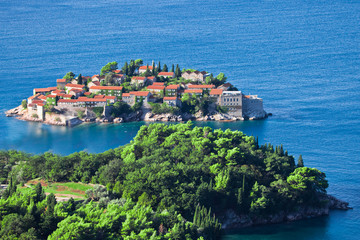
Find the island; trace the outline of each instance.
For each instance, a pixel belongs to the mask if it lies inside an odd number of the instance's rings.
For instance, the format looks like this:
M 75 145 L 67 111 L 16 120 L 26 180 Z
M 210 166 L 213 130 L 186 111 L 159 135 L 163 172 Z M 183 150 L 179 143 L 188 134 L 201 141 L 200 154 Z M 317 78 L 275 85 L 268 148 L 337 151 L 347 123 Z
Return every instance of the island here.
M 22 101 L 21 105 L 6 112 L 6 116 L 15 116 L 22 120 L 43 122 L 48 124 L 72 126 L 86 122 L 110 122 L 117 123 L 133 121 L 172 121 L 177 122 L 190 120 L 205 121 L 223 121 L 250 120 L 266 118 L 267 114 L 263 108 L 263 100 L 256 95 L 245 95 L 231 84 L 227 82 L 226 76 L 222 72 L 215 77 L 212 73 L 190 69 L 180 70 L 179 65 L 173 65 L 170 70 L 165 63 L 162 67 L 159 61 L 156 66 L 153 60 L 152 65 L 143 65 L 143 59 L 127 61 L 122 68 L 118 70 L 118 62 L 111 62 L 102 67 L 100 73 L 92 76 L 76 76 L 73 72 L 69 72 L 62 78 L 56 80 L 56 86 L 51 87 L 35 88 L 32 96 Z
M 330 214 L 328 209 L 348 209 L 348 203 L 341 201 L 326 193 L 328 182 L 324 173 L 315 168 L 306 167 L 301 154 L 296 164 L 294 157 L 288 154 L 282 145 L 278 146 L 267 144 L 260 145 L 257 138 L 246 135 L 239 131 L 212 129 L 208 127 L 194 127 L 191 122 L 167 125 L 158 123 L 142 126 L 133 140 L 127 145 L 98 154 L 80 152 L 62 156 L 47 152 L 38 156 L 16 151 L 0 151 L 0 181 L 8 187 L 1 193 L 0 206 L 0 238 L 19 239 L 195 239 L 219 239 L 223 231 L 227 229 L 291 221 Z M 65 200 L 59 193 L 65 193 L 75 197 Z

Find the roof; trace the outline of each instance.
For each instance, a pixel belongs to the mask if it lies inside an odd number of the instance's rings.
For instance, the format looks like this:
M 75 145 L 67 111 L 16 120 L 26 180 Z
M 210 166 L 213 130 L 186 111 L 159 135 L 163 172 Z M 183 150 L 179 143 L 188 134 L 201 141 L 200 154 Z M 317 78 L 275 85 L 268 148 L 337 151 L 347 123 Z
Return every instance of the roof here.
M 41 94 L 37 97 L 42 100 L 46 100 L 47 97 Z
M 131 93 L 130 91 L 130 95 L 141 96 L 147 96 L 151 93 L 148 91 L 132 91 Z
M 120 77 L 120 78 L 124 76 L 123 74 L 115 74 L 112 76 L 116 77 Z
M 56 98 L 56 95 L 48 94 L 50 95 L 45 96 L 48 98 Z
M 86 98 L 79 98 L 78 97 L 77 102 L 106 102 L 107 100 L 103 98 L 103 99 L 90 98 L 84 97 Z
M 78 101 L 75 99 L 60 99 L 59 98 L 58 103 L 75 103 Z
M 85 92 L 84 95 L 87 96 L 92 94 L 89 92 Z
M 164 97 L 163 99 L 164 101 L 171 100 L 175 100 L 178 98 L 176 97 Z
M 59 83 L 64 83 L 68 80 L 66 79 L 57 79 L 56 82 Z
M 119 70 L 112 70 L 112 72 L 117 73 L 121 73 L 123 71 Z
M 159 71 L 158 76 L 173 76 L 174 72 L 160 72 Z
M 163 90 L 165 87 L 165 86 L 151 85 L 146 87 L 148 88 L 147 89 L 159 90 Z
M 49 92 L 53 91 L 57 89 L 57 87 L 48 87 L 46 88 L 36 88 L 34 89 L 36 93 L 37 92 Z
M 124 88 L 121 86 L 91 86 L 90 89 L 101 90 L 121 90 Z
M 105 99 L 116 99 L 116 96 L 104 96 Z
M 96 99 L 101 99 L 105 97 L 105 95 L 97 95 L 93 97 Z
M 65 93 L 65 91 L 57 89 L 58 90 L 52 91 L 52 94 L 58 94 Z
M 152 80 L 156 78 L 155 76 L 149 76 L 146 78 Z
M 148 66 L 144 65 L 146 66 L 140 66 L 139 69 L 142 70 L 146 70 L 148 68 L 150 70 L 154 69 L 153 68 L 152 66 Z
M 66 84 L 65 87 L 78 88 L 83 88 L 86 86 L 84 85 L 76 84 L 72 84 L 68 83 L 70 84 Z
M 62 97 L 66 98 L 70 98 L 74 95 L 68 94 L 63 94 Z
M 177 89 L 181 86 L 177 85 L 169 85 L 165 88 L 168 89 Z
M 187 86 L 189 89 L 204 88 L 213 88 L 216 86 L 214 85 L 189 85 Z
M 187 89 L 183 92 L 188 93 L 201 93 L 204 91 L 201 89 Z
M 132 80 L 145 80 L 146 78 L 147 77 L 142 77 L 136 76 L 138 77 L 133 77 Z
M 37 104 L 42 104 L 45 102 L 42 100 L 33 100 L 32 103 Z
M 31 100 L 39 96 L 41 94 L 39 93 L 36 94 L 28 98 L 30 100 Z
M 164 82 L 155 82 L 151 85 L 163 86 L 164 84 Z
M 97 86 L 100 86 L 100 82 L 98 81 L 95 81 L 91 82 L 91 83 Z
M 44 106 L 46 104 L 42 103 L 37 103 L 38 106 Z
M 82 90 L 75 88 L 76 89 L 72 89 L 68 92 L 72 92 L 77 93 L 82 92 Z
M 130 93 L 124 93 L 123 92 L 122 97 L 130 97 Z
M 222 89 L 211 89 L 210 94 L 211 95 L 221 95 L 223 91 Z

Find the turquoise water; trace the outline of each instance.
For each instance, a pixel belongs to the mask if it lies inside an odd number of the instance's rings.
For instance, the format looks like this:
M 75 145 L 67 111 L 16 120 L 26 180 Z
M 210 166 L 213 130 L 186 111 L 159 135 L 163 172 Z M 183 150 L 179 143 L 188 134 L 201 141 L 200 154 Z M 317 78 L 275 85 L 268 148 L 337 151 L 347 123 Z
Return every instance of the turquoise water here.
M 216 128 L 228 128 L 241 130 L 248 134 L 258 136 L 261 143 L 283 144 L 286 149 L 297 158 L 301 153 L 307 166 L 316 167 L 325 172 L 330 183 L 329 193 L 350 202 L 354 210 L 346 211 L 333 211 L 330 216 L 292 223 L 253 228 L 228 233 L 223 239 L 357 239 L 360 234 L 360 145 L 360 1 L 248 1 L 161 1 L 83 1 L 18 1 L 2 0 L 0 6 L 0 112 L 19 105 L 21 99 L 27 98 L 35 87 L 51 86 L 68 71 L 90 75 L 96 74 L 105 63 L 115 60 L 122 64 L 125 60 L 141 58 L 147 63 L 160 60 L 162 64 L 179 63 L 181 68 L 195 68 L 215 73 L 224 72 L 230 81 L 245 93 L 257 94 L 263 98 L 265 110 L 275 115 L 263 121 L 224 123 L 195 123 L 200 126 L 207 125 Z M 101 125 L 93 124 L 78 126 L 70 129 L 20 121 L 0 115 L 0 148 L 22 150 L 33 153 L 51 151 L 65 155 L 77 151 L 99 152 L 128 143 L 143 123 L 129 123 L 118 125 Z

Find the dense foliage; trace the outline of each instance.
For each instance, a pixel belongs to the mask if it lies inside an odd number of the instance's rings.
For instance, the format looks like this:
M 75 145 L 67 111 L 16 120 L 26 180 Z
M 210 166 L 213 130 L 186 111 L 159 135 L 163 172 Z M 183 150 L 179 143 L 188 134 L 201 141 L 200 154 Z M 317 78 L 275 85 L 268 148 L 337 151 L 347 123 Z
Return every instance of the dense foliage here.
M 51 181 L 76 181 L 97 183 L 105 186 L 109 192 L 109 199 L 80 204 L 77 209 L 66 215 L 57 214 L 58 228 L 51 235 L 50 239 L 69 238 L 68 231 L 77 234 L 72 238 L 108 238 L 140 239 L 144 236 L 149 239 L 193 239 L 201 236 L 205 239 L 217 238 L 220 226 L 210 209 L 218 216 L 230 208 L 240 214 L 248 214 L 252 216 L 264 216 L 280 211 L 290 211 L 301 205 L 320 205 L 319 195 L 325 193 L 328 185 L 324 174 L 317 169 L 297 166 L 293 157 L 288 155 L 282 146 L 274 148 L 271 144 L 259 146 L 256 139 L 239 131 L 235 131 L 195 127 L 190 123 L 170 125 L 156 124 L 141 127 L 137 135 L 131 143 L 125 146 L 99 154 L 90 154 L 83 152 L 75 153 L 64 157 L 50 153 L 32 156 L 14 151 L 2 152 L 1 159 L 7 159 L 10 166 L 2 175 L 3 180 L 6 174 L 13 176 L 14 181 L 22 182 L 39 177 Z M 1 215 L 7 217 L 15 212 L 10 211 Z M 32 201 L 18 204 L 28 206 Z M 25 217 L 26 212 L 15 213 Z M 41 228 L 36 227 L 35 232 L 42 232 Z M 4 209 L 5 203 L 1 202 L 0 208 Z M 15 201 L 14 193 L 9 199 Z

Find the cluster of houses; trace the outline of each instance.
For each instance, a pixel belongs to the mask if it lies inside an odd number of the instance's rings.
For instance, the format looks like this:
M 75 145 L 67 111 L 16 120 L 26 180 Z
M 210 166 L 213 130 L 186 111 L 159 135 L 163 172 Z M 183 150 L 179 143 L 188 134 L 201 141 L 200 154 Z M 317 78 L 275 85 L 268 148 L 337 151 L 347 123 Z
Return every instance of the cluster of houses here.
M 182 78 L 192 80 L 189 84 L 173 84 L 167 85 L 165 81 L 158 81 L 161 80 L 175 78 L 174 72 L 161 72 L 154 76 L 135 76 L 131 78 L 130 84 L 143 88 L 143 91 L 137 91 L 123 92 L 123 87 L 118 85 L 124 83 L 126 76 L 119 70 L 114 70 L 112 76 L 112 81 L 116 86 L 104 86 L 105 76 L 96 75 L 92 76 L 83 76 L 82 81 L 87 82 L 87 86 L 83 84 L 78 84 L 77 80 L 57 79 L 57 87 L 35 88 L 32 96 L 27 99 L 27 104 L 29 111 L 32 111 L 42 118 L 45 104 L 56 106 L 60 108 L 79 107 L 102 107 L 119 101 L 123 101 L 131 106 L 138 102 L 142 101 L 144 106 L 148 106 L 147 102 L 161 102 L 166 103 L 170 106 L 174 106 L 181 107 L 181 98 L 184 94 L 195 95 L 200 98 L 206 95 L 212 99 L 218 105 L 228 108 L 228 114 L 238 117 L 242 117 L 244 109 L 247 110 L 251 105 L 262 110 L 262 99 L 252 95 L 243 95 L 241 91 L 228 91 L 232 84 L 226 83 L 216 88 L 215 85 L 205 84 L 205 79 L 208 74 L 204 71 L 186 71 L 182 73 Z M 147 69 L 152 70 L 150 66 L 141 66 L 139 69 L 139 74 L 144 73 Z

